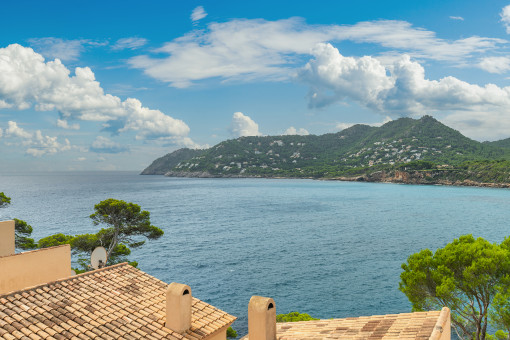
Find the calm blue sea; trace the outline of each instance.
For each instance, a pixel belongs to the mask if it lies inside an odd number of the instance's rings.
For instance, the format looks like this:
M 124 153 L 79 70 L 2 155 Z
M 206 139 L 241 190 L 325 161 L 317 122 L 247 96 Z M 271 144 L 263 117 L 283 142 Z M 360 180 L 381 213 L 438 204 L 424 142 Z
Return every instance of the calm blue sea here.
M 96 231 L 89 218 L 95 204 L 107 198 L 116 198 L 137 203 L 150 212 L 153 224 L 165 230 L 165 236 L 133 252 L 131 258 L 139 261 L 139 268 L 166 282 L 176 281 L 189 284 L 195 296 L 239 317 L 234 326 L 243 335 L 247 330 L 247 304 L 252 295 L 270 296 L 275 299 L 278 314 L 293 311 L 306 312 L 318 318 L 329 318 L 405 312 L 411 311 L 409 301 L 398 289 L 400 266 L 409 255 L 424 248 L 437 249 L 461 235 L 471 233 L 499 243 L 510 233 L 510 189 L 496 189 L 339 182 L 333 181 L 246 179 L 188 179 L 138 175 L 132 172 L 68 172 L 22 174 L 5 173 L 0 175 L 0 189 L 13 199 L 10 207 L 0 210 L 0 220 L 18 217 L 33 225 L 35 239 L 59 232 L 74 234 Z

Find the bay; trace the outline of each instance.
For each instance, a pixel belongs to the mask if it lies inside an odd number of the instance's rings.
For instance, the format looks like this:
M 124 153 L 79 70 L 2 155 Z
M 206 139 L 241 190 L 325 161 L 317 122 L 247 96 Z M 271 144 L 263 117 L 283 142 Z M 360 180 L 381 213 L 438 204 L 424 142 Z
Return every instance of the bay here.
M 293 311 L 305 312 L 319 318 L 338 318 L 354 316 L 407 312 L 411 309 L 408 300 L 398 289 L 400 266 L 413 253 L 425 248 L 435 250 L 463 234 L 483 237 L 493 242 L 499 242 L 509 235 L 509 213 L 510 190 L 485 188 L 424 186 L 370 183 L 278 179 L 196 179 L 141 176 L 133 172 L 63 172 L 59 173 L 4 173 L 0 175 L 0 190 L 12 198 L 12 205 L 0 210 L 0 221 L 15 217 L 25 220 L 34 227 L 33 236 L 37 239 L 55 233 L 78 234 L 98 231 L 88 217 L 93 211 L 93 205 L 109 197 L 136 203 L 151 212 L 151 221 L 166 232 L 162 238 L 133 251 L 130 258 L 139 262 L 139 268 L 168 283 L 174 281 L 189 284 L 195 296 L 239 317 L 234 326 L 241 334 L 247 333 L 247 304 L 252 295 L 270 296 L 275 299 L 278 314 Z

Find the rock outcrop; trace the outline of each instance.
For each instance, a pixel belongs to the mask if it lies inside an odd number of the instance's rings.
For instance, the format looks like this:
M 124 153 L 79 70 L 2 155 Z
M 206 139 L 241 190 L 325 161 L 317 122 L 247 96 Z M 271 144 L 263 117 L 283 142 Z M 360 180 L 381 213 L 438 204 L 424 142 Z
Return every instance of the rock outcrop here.
M 454 181 L 444 178 L 444 173 L 440 171 L 399 171 L 398 170 L 389 172 L 379 171 L 373 173 L 360 176 L 327 178 L 327 180 L 356 181 L 361 182 L 371 182 L 396 183 L 422 185 L 438 185 L 461 186 L 486 187 L 499 188 L 510 188 L 510 183 L 491 183 L 479 182 L 467 179 Z

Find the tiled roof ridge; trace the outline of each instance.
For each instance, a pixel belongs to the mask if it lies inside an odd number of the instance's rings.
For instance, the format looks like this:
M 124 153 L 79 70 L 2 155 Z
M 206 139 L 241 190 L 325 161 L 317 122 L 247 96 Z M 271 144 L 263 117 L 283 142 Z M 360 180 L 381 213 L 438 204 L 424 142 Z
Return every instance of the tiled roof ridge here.
M 276 338 L 279 340 L 345 339 L 398 339 L 402 337 L 406 339 L 423 340 L 438 340 L 446 334 L 450 334 L 448 329 L 450 313 L 448 307 L 441 310 L 377 315 L 327 319 L 293 322 L 276 323 Z M 244 340 L 250 340 L 249 333 L 241 339 Z
M 304 321 L 294 321 L 278 322 L 277 325 L 289 324 L 294 325 L 316 323 L 322 323 L 331 321 L 344 320 L 372 319 L 382 318 L 395 317 L 413 316 L 421 314 L 431 314 L 440 313 L 440 317 L 442 314 L 444 309 L 448 309 L 449 314 L 449 310 L 446 306 L 440 311 L 436 310 L 424 311 L 413 312 L 395 313 L 386 314 L 366 315 L 346 317 L 319 319 L 310 320 Z
M 228 328 L 236 318 L 224 311 L 194 297 L 192 301 L 192 325 L 185 333 L 178 333 L 166 327 L 166 293 L 168 284 L 126 263 L 121 263 L 96 270 L 0 296 L 0 339 L 52 339 L 89 338 L 100 339 L 145 339 L 202 340 L 217 335 Z
M 232 316 L 233 318 L 234 319 L 227 324 L 222 327 L 215 330 L 209 334 L 208 333 L 208 337 L 209 337 L 213 338 L 222 331 L 225 330 L 233 324 L 233 322 L 237 320 L 237 318 L 238 317 Z M 224 312 L 225 311 L 216 308 L 217 310 L 222 311 Z M 229 315 L 231 314 L 226 313 Z
M 450 317 L 450 309 L 447 307 L 443 307 L 441 310 L 439 317 L 435 325 L 429 340 L 438 340 L 440 339 L 443 332 L 444 328 L 448 321 Z
M 9 292 L 4 294 L 0 294 L 0 298 L 18 294 L 22 292 L 35 290 L 42 287 L 58 283 L 73 280 L 82 277 L 95 274 L 102 271 L 111 270 L 115 268 L 125 266 L 129 266 L 128 262 L 121 262 L 123 263 L 116 264 L 102 268 L 91 271 L 89 271 L 79 274 L 74 275 L 64 278 L 44 283 L 33 286 L 28 287 L 18 290 Z M 60 247 L 62 246 L 56 246 L 50 248 Z M 48 248 L 42 248 L 45 249 L 50 249 Z M 137 268 L 132 267 L 136 270 Z M 159 281 L 159 279 L 155 278 Z
M 70 247 L 70 245 L 68 244 L 61 244 L 63 245 L 59 245 L 50 247 L 36 249 L 18 253 L 13 254 L 9 255 L 0 256 L 0 260 L 1 258 L 17 256 L 33 253 L 39 252 L 51 249 L 63 247 Z

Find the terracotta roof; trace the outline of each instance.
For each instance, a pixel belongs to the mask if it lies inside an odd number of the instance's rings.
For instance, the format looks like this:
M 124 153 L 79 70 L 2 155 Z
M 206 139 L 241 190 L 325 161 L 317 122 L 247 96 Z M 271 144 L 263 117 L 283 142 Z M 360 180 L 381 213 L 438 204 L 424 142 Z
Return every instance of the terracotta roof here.
M 192 325 L 190 330 L 181 335 L 165 327 L 165 316 L 167 284 L 127 264 L 123 263 L 72 277 L 0 296 L 0 339 L 89 339 L 93 338 L 110 339 L 184 339 L 197 340 L 213 334 L 229 326 L 236 318 L 194 297 L 192 303 Z
M 440 338 L 449 319 L 449 309 L 444 307 L 442 311 L 418 312 L 413 313 L 395 314 L 354 318 L 336 319 L 329 319 L 309 321 L 277 323 L 277 340 L 320 339 L 400 339 L 426 339 L 435 340 Z M 242 339 L 247 340 L 248 336 Z

